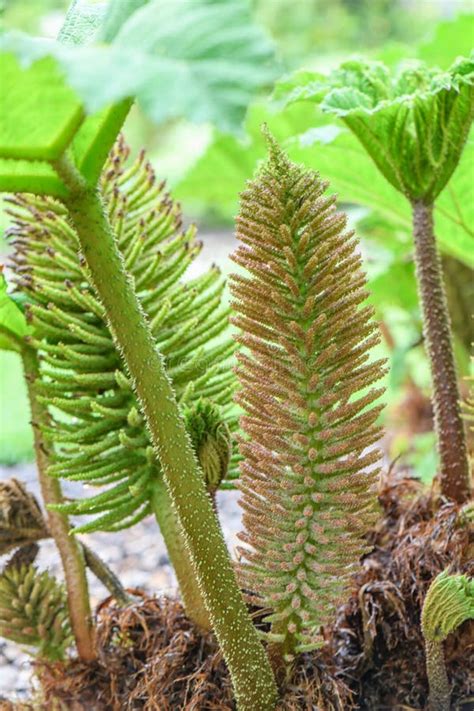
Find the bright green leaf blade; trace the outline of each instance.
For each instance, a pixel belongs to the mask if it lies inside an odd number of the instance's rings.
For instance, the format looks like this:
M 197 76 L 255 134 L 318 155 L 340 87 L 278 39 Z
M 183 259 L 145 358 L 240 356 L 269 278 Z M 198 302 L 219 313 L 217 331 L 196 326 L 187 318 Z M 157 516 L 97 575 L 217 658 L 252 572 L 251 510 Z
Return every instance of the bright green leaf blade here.
M 435 227 L 437 239 L 445 252 L 457 257 L 469 266 L 474 267 L 474 128 L 467 142 L 459 164 L 447 186 L 439 196 L 435 204 Z
M 0 349 L 5 350 L 18 350 L 20 345 L 15 342 L 19 341 L 27 335 L 29 329 L 23 312 L 7 292 L 7 283 L 1 271 L 0 272 Z
M 244 0 L 221 2 L 174 0 L 155 0 L 133 12 L 122 26 L 111 45 L 72 47 L 11 33 L 3 38 L 3 45 L 27 63 L 51 53 L 56 57 L 70 84 L 82 98 L 88 112 L 93 113 L 111 104 L 136 96 L 147 114 L 158 124 L 180 115 L 196 122 L 214 122 L 224 131 L 238 131 L 251 98 L 274 78 L 273 47 L 261 29 L 253 23 L 249 6 Z
M 455 18 L 438 24 L 432 37 L 418 48 L 417 56 L 421 59 L 429 64 L 438 66 L 444 69 L 449 67 L 455 60 L 458 56 L 469 56 L 473 46 L 474 32 L 474 14 L 460 14 Z
M 2 57 L 0 123 L 0 157 L 5 158 L 52 161 L 58 158 L 67 146 L 83 119 L 83 114 L 81 104 L 74 92 L 64 81 L 54 59 L 49 57 L 43 58 L 26 68 L 22 68 L 14 55 L 6 53 Z
M 67 194 L 66 188 L 53 169 L 48 163 L 36 161 L 16 160 L 6 159 L 0 158 L 0 192 L 23 192 L 48 195 L 61 198 Z
M 72 146 L 76 165 L 87 180 L 92 186 L 97 182 L 104 163 L 130 108 L 131 102 L 122 102 L 105 108 L 93 115 L 87 117 L 74 138 Z M 69 9 L 58 37 L 59 42 L 64 45 L 80 46 L 89 45 L 99 36 L 103 36 L 103 31 L 110 15 L 110 8 L 106 0 L 74 0 Z
M 272 98 L 276 106 L 283 108 L 299 101 L 307 100 L 318 104 L 324 97 L 327 92 L 327 87 L 325 77 L 321 74 L 306 70 L 298 70 L 283 77 L 276 82 L 273 93 Z
M 457 165 L 474 116 L 474 63 L 472 59 L 459 59 L 445 72 L 430 68 L 420 62 L 408 62 L 393 75 L 381 62 L 358 60 L 347 61 L 326 77 L 310 72 L 297 72 L 277 83 L 273 98 L 277 106 L 284 107 L 296 102 L 307 102 L 309 111 L 312 104 L 321 103 L 322 109 L 341 118 L 357 137 L 380 171 L 396 189 L 411 199 L 434 200 L 446 185 Z
M 387 307 L 398 307 L 410 313 L 416 313 L 418 305 L 417 287 L 414 272 L 414 267 L 413 262 L 394 262 L 381 271 L 378 275 L 373 278 L 369 278 L 368 284 L 369 288 L 369 300 L 380 313 Z
M 27 461 L 33 459 L 33 437 L 30 422 L 30 413 L 21 360 L 17 353 L 9 352 L 0 352 L 0 464 L 11 465 L 23 461 Z
M 392 185 L 411 200 L 434 201 L 447 184 L 459 161 L 474 115 L 474 59 L 461 58 L 446 72 L 430 68 L 420 62 L 409 64 L 392 76 L 385 66 L 378 62 L 352 61 L 345 63 L 327 79 L 328 92 L 321 104 L 323 110 L 339 116 L 357 137 L 381 172 Z
M 128 18 L 137 10 L 144 5 L 150 0 L 111 0 L 108 5 L 107 11 L 102 29 L 100 35 L 101 40 L 108 43 L 112 42 Z

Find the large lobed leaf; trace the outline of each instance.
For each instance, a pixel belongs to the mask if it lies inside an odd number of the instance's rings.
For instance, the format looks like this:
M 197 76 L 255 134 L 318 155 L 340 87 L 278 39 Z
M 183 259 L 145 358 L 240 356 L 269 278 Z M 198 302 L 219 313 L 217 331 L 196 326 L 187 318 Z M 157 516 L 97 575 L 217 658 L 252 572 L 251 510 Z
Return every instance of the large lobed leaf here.
M 455 17 L 439 23 L 436 28 L 431 37 L 421 44 L 417 52 L 417 57 L 422 60 L 430 64 L 438 66 L 442 68 L 448 68 L 458 56 L 468 56 L 471 51 L 473 46 L 474 28 L 474 13 L 466 13 L 462 13 Z
M 411 200 L 433 201 L 447 184 L 459 161 L 474 116 L 474 60 L 460 59 L 445 73 L 420 63 L 412 63 L 394 75 L 380 62 L 348 61 L 327 80 L 328 92 L 322 102 L 322 109 L 340 117 L 357 137 L 381 172 L 392 185 Z
M 197 122 L 214 122 L 224 131 L 238 131 L 251 97 L 274 78 L 272 44 L 252 21 L 248 4 L 243 0 L 223 2 L 172 0 L 112 2 L 106 14 L 103 4 L 76 0 L 69 12 L 58 42 L 30 37 L 18 32 L 7 33 L 1 38 L 4 90 L 3 123 L 0 128 L 0 159 L 55 161 L 72 141 L 81 122 L 80 134 L 74 142 L 74 154 L 79 167 L 91 182 L 95 181 L 129 107 L 130 100 L 136 97 L 147 114 L 157 123 L 181 116 Z M 38 189 L 39 183 L 47 194 L 62 196 L 64 189 L 57 175 L 46 175 L 48 166 L 38 165 L 20 185 L 14 164 L 3 162 L 0 189 Z

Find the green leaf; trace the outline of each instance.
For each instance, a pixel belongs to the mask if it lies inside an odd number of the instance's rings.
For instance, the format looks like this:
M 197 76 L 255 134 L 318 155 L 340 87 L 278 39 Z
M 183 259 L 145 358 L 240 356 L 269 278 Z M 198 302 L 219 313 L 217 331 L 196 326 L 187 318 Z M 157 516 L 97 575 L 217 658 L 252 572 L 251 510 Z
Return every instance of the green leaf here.
M 469 56 L 473 46 L 474 28 L 474 14 L 460 14 L 453 19 L 442 22 L 437 25 L 432 37 L 418 48 L 417 55 L 419 58 L 429 64 L 438 66 L 442 68 L 448 68 L 455 60 L 458 56 Z
M 474 579 L 462 574 L 450 574 L 448 569 L 441 573 L 432 581 L 425 598 L 422 611 L 421 622 L 423 635 L 426 640 L 437 641 L 443 641 L 465 621 L 474 619 Z
M 245 187 L 245 181 L 252 177 L 257 163 L 266 155 L 266 145 L 261 129 L 263 123 L 267 124 L 271 132 L 279 142 L 283 142 L 291 136 L 305 132 L 318 123 L 322 125 L 331 123 L 331 118 L 322 114 L 317 117 L 302 104 L 297 104 L 278 114 L 272 111 L 268 105 L 263 103 L 256 103 L 249 107 L 245 123 L 246 138 L 242 139 L 215 131 L 213 139 L 204 153 L 194 164 L 176 189 L 178 199 L 185 201 L 187 209 L 199 213 L 209 209 L 230 222 L 237 213 L 239 194 Z
M 29 329 L 23 312 L 7 292 L 7 283 L 1 271 L 0 272 L 0 349 L 7 350 L 21 350 L 21 339 L 27 335 Z
M 5 91 L 2 95 L 5 104 L 2 108 L 0 123 L 0 190 L 10 192 L 31 192 L 61 197 L 66 194 L 66 189 L 49 162 L 56 160 L 72 142 L 73 154 L 77 165 L 90 184 L 95 184 L 100 174 L 103 163 L 124 121 L 130 106 L 130 102 L 120 102 L 84 119 L 82 104 L 75 93 L 67 84 L 55 59 L 51 57 L 41 58 L 24 68 L 12 54 L 7 53 L 2 60 Z M 69 42 L 74 28 L 70 28 L 65 35 Z M 82 29 L 82 40 L 86 40 L 86 32 Z M 17 35 L 20 44 L 24 40 Z
M 474 116 L 474 60 L 460 59 L 446 72 L 430 69 L 420 63 L 409 64 L 399 73 L 391 76 L 386 67 L 378 62 L 351 61 L 345 63 L 328 81 L 328 92 L 321 105 L 322 109 L 340 117 L 357 137 L 387 180 L 411 200 L 433 201 L 447 184 L 459 161 Z
M 30 422 L 30 412 L 21 359 L 17 353 L 0 351 L 0 464 L 12 465 L 21 461 L 31 460 L 33 456 L 33 437 Z
M 414 266 L 412 262 L 402 261 L 404 262 L 395 261 L 384 268 L 380 269 L 377 275 L 369 279 L 369 300 L 375 307 L 379 313 L 388 307 L 393 307 L 397 306 L 410 313 L 416 312 L 418 307 L 417 289 L 414 272 Z
M 104 23 L 100 35 L 100 40 L 110 43 L 115 37 L 128 18 L 138 9 L 149 2 L 149 0 L 111 0 L 108 5 Z
M 11 53 L 2 57 L 2 105 L 0 113 L 0 154 L 1 158 L 49 161 L 57 159 L 64 151 L 82 121 L 83 115 L 81 104 L 74 92 L 63 79 L 54 59 L 50 57 L 45 57 L 26 68 L 21 67 L 18 60 Z M 39 116 L 38 107 L 42 110 Z
M 37 161 L 4 159 L 0 157 L 0 191 L 7 192 L 25 192 L 37 194 L 45 194 L 60 198 L 65 196 L 67 192 L 66 188 L 52 167 L 48 163 Z
M 214 121 L 222 130 L 238 130 L 245 114 L 245 110 L 252 97 L 274 78 L 273 53 L 272 45 L 260 28 L 253 23 L 248 4 L 243 0 L 229 0 L 225 2 L 211 2 L 207 0 L 154 0 L 134 10 L 127 4 L 123 17 L 110 25 L 105 36 L 114 38 L 110 44 L 74 47 L 11 33 L 3 38 L 3 46 L 28 63 L 48 54 L 55 57 L 71 85 L 82 99 L 88 112 L 93 113 L 109 105 L 136 96 L 146 113 L 158 124 L 174 117 L 185 117 L 196 122 Z M 105 20 L 112 22 L 109 14 Z
M 58 36 L 58 40 L 63 44 L 70 45 L 80 45 L 89 44 L 99 32 L 103 24 L 107 8 L 107 0 L 73 0 L 69 8 L 63 25 Z
M 324 75 L 314 72 L 306 70 L 298 70 L 290 74 L 286 75 L 276 82 L 272 96 L 273 101 L 277 107 L 282 108 L 297 102 L 305 100 L 318 104 L 324 97 L 327 92 L 327 88 Z
M 75 164 L 90 184 L 94 185 L 97 181 L 106 158 L 127 115 L 131 102 L 123 101 L 115 105 L 109 106 L 95 114 L 87 117 L 74 138 L 72 147 Z M 86 46 L 91 44 L 98 36 L 102 36 L 110 13 L 107 0 L 73 0 L 58 37 L 59 42 L 64 45 L 75 46 Z

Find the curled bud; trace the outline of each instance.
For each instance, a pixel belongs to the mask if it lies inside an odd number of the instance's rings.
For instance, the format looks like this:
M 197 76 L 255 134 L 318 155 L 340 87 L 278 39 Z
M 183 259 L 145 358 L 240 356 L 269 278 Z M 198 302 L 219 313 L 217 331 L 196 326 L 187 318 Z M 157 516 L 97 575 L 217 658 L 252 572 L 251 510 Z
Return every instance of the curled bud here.
M 214 494 L 227 473 L 232 449 L 230 430 L 222 417 L 219 407 L 207 400 L 201 400 L 196 404 L 187 408 L 184 413 L 187 430 L 190 436 L 193 447 L 203 472 L 209 493 Z
M 430 711 L 443 711 L 450 708 L 451 688 L 445 665 L 443 645 L 443 641 L 465 621 L 474 618 L 474 579 L 469 579 L 466 575 L 450 574 L 446 569 L 436 577 L 431 584 L 426 595 L 422 610 L 421 621 L 422 632 L 425 640 L 426 663 L 429 686 L 429 705 Z

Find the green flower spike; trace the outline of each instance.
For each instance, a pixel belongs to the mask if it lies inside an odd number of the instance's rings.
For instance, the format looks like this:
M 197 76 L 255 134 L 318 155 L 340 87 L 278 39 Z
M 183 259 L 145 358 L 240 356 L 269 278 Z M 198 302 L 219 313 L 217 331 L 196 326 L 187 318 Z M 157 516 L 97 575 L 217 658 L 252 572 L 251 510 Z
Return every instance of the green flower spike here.
M 33 565 L 11 566 L 0 575 L 0 635 L 7 639 L 34 649 L 38 656 L 53 661 L 63 658 L 67 647 L 73 642 L 67 611 L 67 604 L 64 589 L 45 571 L 40 574 L 34 566 Z
M 366 299 L 365 279 L 355 237 L 346 227 L 346 216 L 336 211 L 334 196 L 325 196 L 328 185 L 317 174 L 292 163 L 269 137 L 269 159 L 242 195 L 237 231 L 240 244 L 232 259 L 246 270 L 231 277 L 231 289 L 239 342 L 246 348 L 238 353 L 240 389 L 236 398 L 245 413 L 240 422 L 245 436 L 240 439 L 243 522 L 241 578 L 244 589 L 255 591 L 250 601 L 273 612 L 267 619 L 273 625 L 268 636 L 279 658 L 289 659 L 296 653 L 311 650 L 321 644 L 320 628 L 331 619 L 352 570 L 368 547 L 362 537 L 377 517 L 375 491 L 380 453 L 376 445 L 382 433 L 377 420 L 382 406 L 376 402 L 384 390 L 374 386 L 384 374 L 384 361 L 370 359 L 371 349 L 380 339 Z

